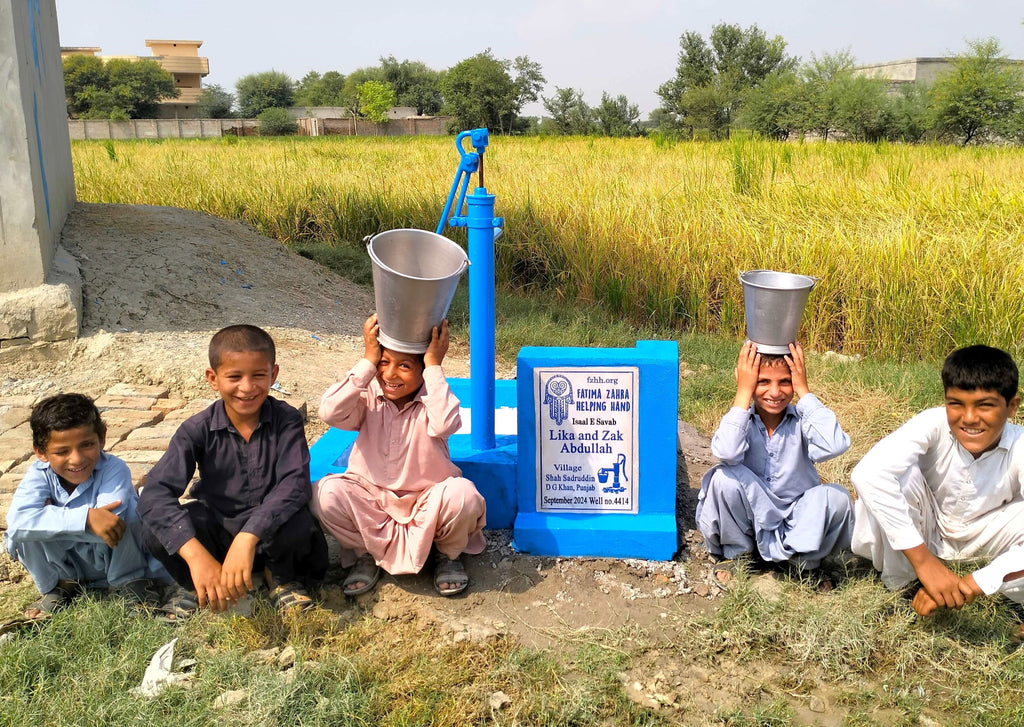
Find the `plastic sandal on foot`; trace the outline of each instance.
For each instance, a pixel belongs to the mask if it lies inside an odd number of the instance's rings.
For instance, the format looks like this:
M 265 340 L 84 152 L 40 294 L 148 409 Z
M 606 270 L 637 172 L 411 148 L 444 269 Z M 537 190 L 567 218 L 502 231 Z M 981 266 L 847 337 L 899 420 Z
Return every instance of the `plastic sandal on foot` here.
M 346 596 L 358 596 L 371 590 L 376 584 L 379 579 L 381 570 L 371 554 L 364 554 L 359 557 L 346 576 L 342 584 L 343 591 Z M 362 586 L 354 586 L 358 583 L 362 583 Z
M 452 559 L 438 551 L 435 562 L 434 587 L 440 595 L 448 597 L 456 595 L 467 589 L 469 582 L 469 577 L 460 559 Z M 442 584 L 448 585 L 442 588 Z

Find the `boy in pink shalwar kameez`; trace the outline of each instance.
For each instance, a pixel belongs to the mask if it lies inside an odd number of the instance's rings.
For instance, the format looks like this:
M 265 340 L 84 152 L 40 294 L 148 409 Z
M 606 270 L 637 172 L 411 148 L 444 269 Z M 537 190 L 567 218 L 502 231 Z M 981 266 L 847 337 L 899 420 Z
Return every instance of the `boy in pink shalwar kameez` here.
M 459 402 L 448 387 L 441 364 L 450 343 L 447 322 L 433 329 L 431 344 L 423 356 L 392 351 L 379 346 L 377 316 L 372 314 L 364 324 L 365 354 L 342 381 L 328 389 L 322 397 L 319 414 L 325 422 L 340 429 L 359 431 L 345 473 L 328 475 L 314 485 L 312 512 L 342 546 L 342 565 L 353 566 L 342 584 L 347 596 L 368 592 L 377 582 L 380 567 L 392 574 L 417 573 L 422 569 L 434 544 L 437 550 L 434 584 L 441 595 L 456 595 L 468 586 L 468 577 L 459 558 L 462 553 L 477 554 L 484 550 L 485 501 L 471 483 L 451 461 L 446 439 L 460 428 Z

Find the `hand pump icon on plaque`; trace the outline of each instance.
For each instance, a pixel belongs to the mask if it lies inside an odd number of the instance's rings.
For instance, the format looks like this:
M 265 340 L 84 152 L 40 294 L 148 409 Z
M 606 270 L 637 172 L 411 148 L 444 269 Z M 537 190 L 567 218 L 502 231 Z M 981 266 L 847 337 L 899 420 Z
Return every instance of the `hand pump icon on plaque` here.
M 602 484 L 606 484 L 610 473 L 613 477 L 612 486 L 603 488 L 603 493 L 621 493 L 627 490 L 620 484 L 620 475 L 623 480 L 629 480 L 625 473 L 627 460 L 625 454 L 620 453 L 615 463 L 610 467 L 601 468 L 597 473 L 598 481 Z

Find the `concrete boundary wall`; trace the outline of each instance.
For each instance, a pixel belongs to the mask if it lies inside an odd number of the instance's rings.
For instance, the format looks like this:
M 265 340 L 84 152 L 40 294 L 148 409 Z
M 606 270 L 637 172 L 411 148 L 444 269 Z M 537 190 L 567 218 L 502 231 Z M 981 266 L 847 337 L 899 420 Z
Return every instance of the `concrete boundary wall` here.
M 110 139 L 117 140 L 173 138 L 215 138 L 227 135 L 242 136 L 258 136 L 257 119 L 140 119 L 124 121 L 67 119 L 69 137 L 73 140 Z M 416 117 L 394 120 L 378 125 L 367 121 L 349 118 L 345 119 L 302 118 L 297 120 L 299 135 L 313 136 L 334 135 L 378 136 L 430 135 L 446 135 L 450 117 Z
M 0 294 L 31 288 L 43 284 L 50 269 L 65 220 L 76 200 L 69 141 L 64 125 L 66 117 L 63 77 L 54 0 L 0 0 L 0 171 L 0 252 L 4 263 L 0 268 Z
M 307 118 L 298 120 L 300 134 L 311 136 L 335 135 L 373 136 L 440 135 L 447 135 L 450 117 L 440 116 L 436 117 L 414 117 L 390 120 L 382 125 L 363 120 L 351 118 Z
M 243 136 L 258 136 L 258 122 L 254 119 L 138 119 L 125 121 L 68 119 L 67 123 L 69 136 L 72 140 L 105 139 L 123 140 L 130 139 L 188 138 L 214 138 L 226 135 Z

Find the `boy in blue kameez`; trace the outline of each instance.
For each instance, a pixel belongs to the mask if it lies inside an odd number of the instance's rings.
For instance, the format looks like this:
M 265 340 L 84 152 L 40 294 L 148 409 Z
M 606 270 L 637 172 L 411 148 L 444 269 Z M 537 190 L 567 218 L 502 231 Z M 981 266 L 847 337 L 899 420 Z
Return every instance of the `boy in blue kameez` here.
M 766 562 L 792 562 L 801 570 L 815 570 L 824 558 L 837 549 L 849 549 L 853 525 L 851 498 L 845 489 L 835 484 L 822 484 L 814 464 L 838 456 L 848 449 L 850 442 L 834 415 L 808 388 L 803 351 L 799 343 L 790 344 L 789 356 L 759 354 L 754 343 L 746 342 L 740 351 L 736 371 L 737 390 L 731 410 L 725 415 L 712 440 L 712 452 L 721 462 L 704 475 L 696 513 L 697 523 L 710 554 L 725 561 L 715 569 L 718 581 L 728 581 L 732 560 L 746 553 Z M 794 393 L 800 397 L 797 405 L 792 404 Z
M 82 588 L 111 588 L 132 601 L 153 605 L 159 601 L 159 584 L 151 579 L 170 580 L 163 568 L 142 551 L 136 508 L 137 499 L 128 466 L 118 458 L 103 452 L 106 428 L 92 399 L 80 394 L 62 394 L 42 400 L 33 409 L 30 422 L 37 461 L 33 463 L 16 490 L 7 517 L 7 551 L 30 572 L 42 596 L 25 610 L 25 618 L 38 619 L 67 604 Z

